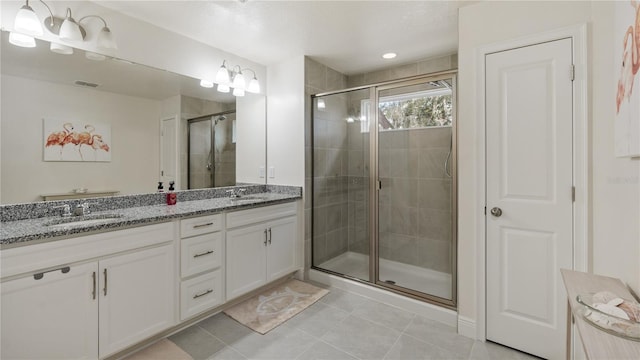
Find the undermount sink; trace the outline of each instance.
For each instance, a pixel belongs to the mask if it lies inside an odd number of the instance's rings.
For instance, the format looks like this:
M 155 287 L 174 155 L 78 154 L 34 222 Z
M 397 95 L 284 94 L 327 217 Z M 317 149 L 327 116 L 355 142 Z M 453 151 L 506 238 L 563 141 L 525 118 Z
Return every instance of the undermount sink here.
M 98 214 L 94 215 L 89 215 L 74 217 L 61 218 L 53 220 L 44 225 L 50 227 L 62 227 L 83 226 L 101 224 L 110 222 L 121 218 L 123 216 L 120 214 Z

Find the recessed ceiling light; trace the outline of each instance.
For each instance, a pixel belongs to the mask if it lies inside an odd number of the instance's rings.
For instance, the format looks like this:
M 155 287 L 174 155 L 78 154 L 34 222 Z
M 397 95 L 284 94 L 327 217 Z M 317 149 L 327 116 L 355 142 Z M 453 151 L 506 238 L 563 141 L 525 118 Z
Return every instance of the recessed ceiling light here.
M 390 52 L 391 53 L 386 53 L 382 55 L 382 58 L 387 59 L 392 59 L 396 57 L 397 55 L 396 53 Z

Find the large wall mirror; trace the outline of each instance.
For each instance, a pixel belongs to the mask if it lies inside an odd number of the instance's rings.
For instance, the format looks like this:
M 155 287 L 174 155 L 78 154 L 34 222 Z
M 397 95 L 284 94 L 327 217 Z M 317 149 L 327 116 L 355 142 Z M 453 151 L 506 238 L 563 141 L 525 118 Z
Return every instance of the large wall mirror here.
M 0 203 L 5 204 L 41 201 L 44 195 L 89 192 L 116 192 L 121 195 L 155 192 L 159 181 L 163 181 L 166 190 L 169 181 L 175 181 L 178 190 L 249 183 L 266 183 L 263 174 L 266 158 L 265 99 L 263 95 L 247 93 L 243 98 L 201 87 L 200 80 L 114 58 L 101 56 L 76 49 L 70 56 L 50 52 L 48 42 L 37 40 L 36 48 L 21 48 L 8 43 L 8 32 L 2 30 L 1 57 L 1 124 Z

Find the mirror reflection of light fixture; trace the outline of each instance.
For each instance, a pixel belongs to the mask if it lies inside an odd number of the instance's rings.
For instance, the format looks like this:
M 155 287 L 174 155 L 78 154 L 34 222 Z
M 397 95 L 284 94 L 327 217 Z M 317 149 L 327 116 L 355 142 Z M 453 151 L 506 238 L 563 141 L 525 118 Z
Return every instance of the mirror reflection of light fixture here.
M 47 9 L 50 16 L 45 19 L 44 26 L 51 33 L 58 36 L 60 40 L 67 42 L 82 42 L 86 37 L 86 31 L 80 24 L 83 20 L 91 17 L 100 19 L 103 23 L 103 27 L 96 37 L 96 48 L 102 50 L 111 51 L 118 50 L 114 37 L 105 20 L 101 17 L 97 15 L 90 15 L 82 17 L 79 21 L 75 21 L 70 8 L 66 9 L 65 18 L 55 17 L 51 9 L 43 0 L 39 0 Z M 42 28 L 42 24 L 34 10 L 29 5 L 29 0 L 25 0 L 25 5 L 20 8 L 16 15 L 14 23 L 14 27 L 10 34 L 10 42 L 15 45 L 25 47 L 35 47 L 35 41 L 34 36 L 42 36 L 44 33 Z M 72 54 L 74 50 L 70 46 L 56 42 L 51 42 L 50 50 L 60 54 Z M 87 57 L 93 56 L 96 60 L 99 57 L 87 54 Z M 103 59 L 107 57 L 100 55 Z
M 50 47 L 50 51 L 60 54 L 68 55 L 73 54 L 73 48 L 69 46 L 54 42 L 51 42 Z
M 218 84 L 217 90 L 218 92 L 229 93 L 233 87 L 233 96 L 244 96 L 245 92 L 256 93 L 260 93 L 260 85 L 254 70 L 247 68 L 243 69 L 237 65 L 230 70 L 227 67 L 225 59 L 223 63 L 216 74 L 215 83 Z M 248 84 L 242 71 L 250 71 L 253 73 L 253 77 Z
M 11 44 L 22 47 L 32 48 L 37 46 L 36 45 L 35 38 L 31 36 L 15 32 L 10 32 L 9 40 Z
M 203 78 L 200 82 L 200 86 L 202 87 L 209 88 L 213 88 L 214 84 L 212 81 L 204 79 Z
M 326 107 L 326 105 L 324 99 L 317 99 L 317 109 L 325 109 Z

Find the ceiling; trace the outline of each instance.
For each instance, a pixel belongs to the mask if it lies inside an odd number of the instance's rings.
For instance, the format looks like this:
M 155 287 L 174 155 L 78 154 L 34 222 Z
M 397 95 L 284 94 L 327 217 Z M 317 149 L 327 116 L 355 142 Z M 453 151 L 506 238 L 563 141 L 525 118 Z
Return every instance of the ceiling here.
M 112 1 L 93 0 L 98 4 L 127 15 L 267 66 L 301 55 L 306 55 L 347 75 L 365 72 L 437 56 L 456 53 L 458 40 L 457 27 L 458 8 L 475 1 L 327 1 L 320 0 L 278 1 L 249 0 L 245 1 Z M 394 60 L 382 60 L 381 54 L 393 51 L 399 55 Z

